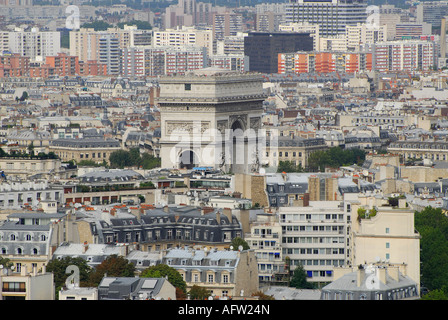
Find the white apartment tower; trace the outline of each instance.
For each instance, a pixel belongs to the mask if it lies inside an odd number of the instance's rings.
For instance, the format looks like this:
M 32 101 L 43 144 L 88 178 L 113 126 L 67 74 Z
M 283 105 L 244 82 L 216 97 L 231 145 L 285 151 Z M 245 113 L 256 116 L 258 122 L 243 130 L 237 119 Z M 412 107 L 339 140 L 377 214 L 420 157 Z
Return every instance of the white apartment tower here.
M 61 51 L 60 42 L 60 32 L 45 32 L 41 31 L 37 28 L 33 28 L 29 31 L 25 31 L 19 27 L 13 32 L 9 32 L 9 48 L 11 52 L 20 54 L 23 56 L 29 57 L 33 60 L 44 60 L 46 56 L 55 56 Z
M 319 24 L 320 28 L 321 36 L 334 36 L 345 32 L 345 26 L 354 25 L 358 23 L 365 23 L 367 18 L 367 0 L 291 0 L 286 6 L 286 22 L 308 22 L 312 24 Z

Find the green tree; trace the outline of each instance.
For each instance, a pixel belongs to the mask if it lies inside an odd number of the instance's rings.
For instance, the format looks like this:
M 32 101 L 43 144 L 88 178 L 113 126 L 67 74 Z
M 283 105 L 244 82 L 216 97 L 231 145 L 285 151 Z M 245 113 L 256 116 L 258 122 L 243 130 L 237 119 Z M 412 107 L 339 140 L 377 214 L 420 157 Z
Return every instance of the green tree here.
M 361 165 L 364 161 L 366 152 L 362 150 L 358 149 L 343 149 L 339 147 L 332 147 L 331 149 L 318 151 L 311 153 L 308 159 L 308 171 L 324 171 L 326 167 L 331 167 L 335 168 L 346 165 L 354 165 L 352 164 Z
M 444 288 L 448 288 L 448 217 L 444 214 L 440 208 L 428 207 L 419 212 L 415 212 L 415 227 L 421 236 L 420 244 L 421 278 L 422 283 L 431 291 Z
M 0 256 L 0 265 L 4 267 L 2 268 L 9 268 L 14 264 L 9 260 L 11 259 L 5 258 L 4 258 Z
M 136 27 L 140 30 L 151 30 L 152 28 L 151 24 L 150 23 L 146 21 L 136 20 L 131 20 L 133 21 L 125 22 L 121 22 L 117 23 L 117 27 L 121 28 L 122 30 L 124 27 L 124 25 L 132 26 L 133 25 L 138 26 Z
M 295 269 L 293 273 L 293 275 L 290 282 L 290 287 L 294 287 L 300 289 L 313 289 L 314 285 L 311 283 L 307 281 L 307 275 L 301 264 L 299 264 Z
M 21 98 L 19 98 L 20 101 L 24 101 L 28 99 L 29 97 L 28 93 L 26 91 L 25 90 L 22 94 Z
M 246 241 L 240 237 L 234 237 L 231 242 L 231 246 L 232 246 L 234 251 L 238 251 L 240 246 L 242 246 L 243 250 L 249 250 L 250 248 L 250 247 Z
M 67 279 L 72 273 L 67 273 L 67 267 L 73 265 L 78 267 L 79 271 L 79 286 L 84 287 L 89 286 L 89 278 L 91 274 L 92 269 L 83 258 L 77 257 L 66 257 L 61 259 L 54 259 L 50 260 L 46 267 L 46 272 L 52 272 L 54 276 L 54 280 L 56 295 L 57 296 L 61 288 L 65 287 L 65 283 Z
M 143 153 L 141 156 L 141 165 L 143 169 L 147 170 L 159 167 L 161 166 L 161 159 L 153 156 L 148 153 Z
M 440 289 L 436 289 L 436 290 L 431 291 L 421 297 L 421 300 L 448 300 L 448 296 L 446 292 L 444 290 Z
M 111 153 L 109 158 L 110 166 L 113 168 L 121 168 L 128 167 L 133 165 L 131 156 L 129 152 L 124 150 L 118 150 Z
M 300 165 L 295 165 L 294 162 L 290 161 L 279 161 L 277 172 L 299 172 L 303 172 L 303 169 L 301 163 L 298 164 Z
M 144 169 L 152 169 L 156 167 L 160 167 L 161 161 L 160 163 L 160 158 L 157 158 L 147 153 L 140 154 L 139 148 L 133 148 L 129 151 L 123 150 L 119 150 L 112 152 L 109 158 L 111 168 L 121 168 L 134 166 L 141 167 Z
M 125 258 L 121 256 L 115 255 L 111 255 L 105 259 L 102 263 L 98 265 L 90 275 L 89 280 L 90 286 L 97 287 L 105 275 L 113 277 L 135 277 L 135 266 Z
M 85 23 L 80 27 L 83 28 L 92 28 L 96 31 L 105 31 L 109 28 L 113 27 L 112 25 L 104 21 L 99 20 L 97 21 Z
M 187 290 L 187 286 L 180 273 L 175 269 L 165 264 L 159 264 L 155 266 L 152 266 L 142 271 L 139 277 L 146 278 L 154 278 L 167 277 L 169 282 L 175 287 L 179 289 L 181 294 L 185 294 Z M 179 293 L 176 293 L 176 296 L 179 297 Z
M 188 292 L 190 296 L 190 299 L 195 300 L 204 300 L 210 296 L 210 291 L 206 288 L 195 285 L 193 285 L 189 292 Z

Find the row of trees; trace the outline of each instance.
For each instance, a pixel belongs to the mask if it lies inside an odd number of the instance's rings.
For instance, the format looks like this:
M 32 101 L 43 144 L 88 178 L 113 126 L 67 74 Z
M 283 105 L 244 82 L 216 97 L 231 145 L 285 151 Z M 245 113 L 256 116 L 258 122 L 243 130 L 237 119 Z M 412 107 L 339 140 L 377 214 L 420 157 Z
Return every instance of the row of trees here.
M 357 164 L 355 165 L 362 165 L 365 159 L 366 153 L 364 150 L 358 149 L 343 149 L 339 147 L 333 147 L 324 151 L 318 151 L 311 153 L 308 159 L 308 168 L 303 168 L 301 164 L 296 165 L 290 161 L 280 161 L 276 172 L 309 172 L 324 171 L 326 167 L 334 168 L 338 168 L 342 166 Z
M 143 169 L 152 169 L 158 167 L 160 167 L 161 163 L 160 158 L 157 158 L 147 153 L 140 154 L 139 148 L 133 148 L 129 151 L 123 150 L 118 150 L 112 153 L 109 158 L 111 168 L 115 168 L 134 167 L 134 166 L 139 167 Z
M 81 27 L 82 28 L 92 28 L 96 31 L 105 31 L 109 28 L 113 28 L 115 26 L 103 20 L 98 20 L 96 21 L 84 23 Z M 151 30 L 152 28 L 151 24 L 150 23 L 146 21 L 136 20 L 131 20 L 133 21 L 125 22 L 121 22 L 117 23 L 116 27 L 123 29 L 125 24 L 126 25 L 136 25 L 138 29 L 143 30 Z

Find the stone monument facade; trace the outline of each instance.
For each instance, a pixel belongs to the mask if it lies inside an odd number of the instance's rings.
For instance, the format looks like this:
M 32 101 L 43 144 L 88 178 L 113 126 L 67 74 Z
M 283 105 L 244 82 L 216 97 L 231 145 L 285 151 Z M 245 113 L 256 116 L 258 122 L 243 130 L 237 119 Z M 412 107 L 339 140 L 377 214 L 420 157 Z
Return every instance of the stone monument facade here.
M 267 96 L 263 93 L 263 77 L 257 73 L 241 73 L 212 68 L 206 68 L 184 75 L 164 77 L 160 78 L 160 95 L 158 100 L 161 116 L 161 129 L 160 152 L 163 168 L 190 169 L 194 167 L 211 167 L 225 172 L 246 173 L 256 171 L 258 167 L 258 156 L 263 136 L 261 129 L 261 120 L 263 109 L 263 102 Z

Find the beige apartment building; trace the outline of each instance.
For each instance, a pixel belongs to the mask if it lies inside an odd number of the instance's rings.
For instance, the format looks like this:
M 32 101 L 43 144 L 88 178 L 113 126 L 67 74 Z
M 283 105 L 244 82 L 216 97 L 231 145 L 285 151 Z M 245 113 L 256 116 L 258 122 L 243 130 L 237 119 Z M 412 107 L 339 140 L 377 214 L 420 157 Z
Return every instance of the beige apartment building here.
M 119 48 L 122 49 L 132 46 L 151 45 L 152 32 L 147 30 L 140 30 L 135 26 L 129 26 L 125 25 L 123 29 L 117 28 L 109 28 L 105 31 L 96 31 L 92 28 L 83 28 L 74 31 L 70 31 L 70 56 L 78 56 L 80 61 L 99 60 L 99 41 L 102 36 L 109 35 L 118 39 Z
M 213 34 L 212 30 L 198 30 L 192 27 L 188 27 L 182 26 L 182 28 L 170 29 L 153 31 L 153 39 L 152 44 L 156 47 L 176 46 L 174 47 L 194 46 L 205 47 L 209 55 L 213 53 Z
M 353 216 L 351 239 L 351 257 L 352 265 L 358 265 L 368 263 L 385 263 L 391 266 L 399 267 L 401 273 L 408 276 L 419 285 L 420 283 L 420 234 L 414 230 L 414 211 L 404 208 L 395 209 L 388 207 L 377 207 L 378 212 L 375 216 L 367 219 L 357 219 Z
M 181 274 L 187 285 L 187 292 L 195 285 L 201 287 L 206 288 L 215 299 L 229 298 L 248 297 L 259 290 L 257 264 L 254 250 L 219 250 L 215 249 L 207 250 L 198 250 L 191 248 L 185 249 L 171 249 L 163 258 L 162 262 L 175 269 Z
M 80 139 L 58 139 L 54 140 L 50 143 L 49 150 L 50 152 L 54 152 L 62 161 L 66 161 L 75 160 L 77 163 L 84 160 L 91 160 L 97 163 L 101 163 L 104 161 L 109 162 L 110 155 L 115 151 L 121 150 L 121 146 L 120 142 L 114 139 L 93 138 L 87 139 L 78 140 Z
M 25 179 L 30 176 L 39 174 L 45 177 L 51 172 L 56 174 L 58 173 L 62 174 L 64 170 L 61 166 L 61 160 L 59 159 L 31 158 L 25 157 L 7 157 L 3 158 L 0 158 L 0 171 L 4 171 L 5 175 L 9 178 L 13 178 L 13 177 Z

